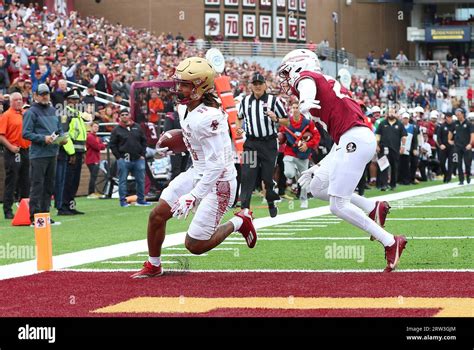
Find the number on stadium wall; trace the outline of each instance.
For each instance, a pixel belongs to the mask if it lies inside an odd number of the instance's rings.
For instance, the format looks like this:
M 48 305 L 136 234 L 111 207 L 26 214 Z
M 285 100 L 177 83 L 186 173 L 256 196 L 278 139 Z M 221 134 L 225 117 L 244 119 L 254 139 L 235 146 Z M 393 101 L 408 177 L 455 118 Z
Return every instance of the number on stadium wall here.
M 299 10 L 302 12 L 306 12 L 306 0 L 299 0 Z
M 286 6 L 286 0 L 277 0 L 277 5 L 278 9 L 284 9 Z
M 231 6 L 238 7 L 239 3 L 239 0 L 225 0 L 225 6 Z
M 298 40 L 298 20 L 295 18 L 289 18 L 288 21 L 288 38 L 291 40 Z
M 239 15 L 237 14 L 225 14 L 225 36 L 228 37 L 238 37 L 239 35 L 238 24 L 239 26 Z
M 263 15 L 261 15 L 260 18 L 260 29 L 259 36 L 262 38 L 271 38 L 272 36 L 271 16 Z
M 220 0 L 205 0 L 205 5 L 218 6 L 220 5 Z
M 270 0 L 260 0 L 260 7 L 265 7 L 269 8 L 270 6 L 270 9 L 272 5 L 272 1 Z
M 304 19 L 299 19 L 299 40 L 302 41 L 306 41 L 306 20 Z
M 288 8 L 289 10 L 293 10 L 296 11 L 297 9 L 297 1 L 299 0 L 289 0 L 288 3 Z
M 255 37 L 256 35 L 256 16 L 254 15 L 243 15 L 243 37 Z
M 284 17 L 277 17 L 277 39 L 286 39 L 286 18 Z
M 243 0 L 243 6 L 246 7 L 256 7 L 256 0 Z

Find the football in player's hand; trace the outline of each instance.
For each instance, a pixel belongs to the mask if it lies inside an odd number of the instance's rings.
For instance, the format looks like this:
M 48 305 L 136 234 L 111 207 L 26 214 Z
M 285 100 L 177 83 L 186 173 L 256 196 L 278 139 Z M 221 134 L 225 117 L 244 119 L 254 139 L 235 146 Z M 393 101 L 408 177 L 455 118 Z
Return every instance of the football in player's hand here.
M 187 149 L 183 139 L 182 129 L 173 129 L 163 133 L 158 141 L 157 145 L 161 148 L 168 147 L 169 150 L 176 154 L 187 151 Z

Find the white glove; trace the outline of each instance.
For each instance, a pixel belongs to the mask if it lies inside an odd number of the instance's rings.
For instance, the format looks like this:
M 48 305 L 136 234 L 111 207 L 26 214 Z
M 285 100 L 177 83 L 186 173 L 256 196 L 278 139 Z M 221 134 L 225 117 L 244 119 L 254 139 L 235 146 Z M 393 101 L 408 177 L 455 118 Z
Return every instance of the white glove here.
M 319 169 L 319 165 L 314 165 L 314 166 L 302 172 L 298 180 L 299 185 L 300 183 L 301 188 L 306 188 L 309 192 L 309 187 L 313 177 L 314 173 Z
M 155 157 L 157 158 L 161 158 L 174 154 L 173 151 L 169 150 L 169 148 L 167 147 L 159 148 L 158 146 L 155 150 Z
M 190 212 L 195 206 L 197 201 L 196 197 L 190 193 L 189 193 L 180 197 L 175 203 L 171 209 L 172 214 L 173 212 L 173 217 L 177 217 L 177 219 L 180 219 L 184 217 L 185 221 L 188 216 Z
M 321 109 L 320 102 L 319 100 L 309 99 L 310 100 L 305 100 L 301 101 L 299 105 L 299 109 L 300 113 L 308 119 L 311 120 L 312 116 L 310 112 L 311 109 Z

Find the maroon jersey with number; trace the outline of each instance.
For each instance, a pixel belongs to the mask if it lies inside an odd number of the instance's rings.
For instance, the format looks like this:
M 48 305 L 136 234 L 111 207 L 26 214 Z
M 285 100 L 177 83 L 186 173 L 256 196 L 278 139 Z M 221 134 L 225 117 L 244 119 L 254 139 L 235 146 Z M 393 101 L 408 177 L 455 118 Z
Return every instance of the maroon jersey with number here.
M 294 86 L 291 87 L 293 93 L 299 98 L 299 93 L 295 86 L 297 87 L 298 82 L 305 78 L 309 77 L 315 82 L 317 90 L 315 100 L 319 100 L 321 109 L 311 109 L 310 113 L 328 132 L 334 141 L 338 144 L 341 136 L 348 130 L 355 126 L 360 126 L 367 127 L 364 121 L 364 114 L 357 102 L 350 97 L 350 92 L 332 77 L 318 73 L 307 71 L 303 71 L 295 82 Z
M 156 146 L 158 140 L 160 135 L 158 129 L 158 128 L 154 123 L 148 122 L 141 122 L 141 127 L 145 134 L 147 142 L 147 146 L 153 148 Z

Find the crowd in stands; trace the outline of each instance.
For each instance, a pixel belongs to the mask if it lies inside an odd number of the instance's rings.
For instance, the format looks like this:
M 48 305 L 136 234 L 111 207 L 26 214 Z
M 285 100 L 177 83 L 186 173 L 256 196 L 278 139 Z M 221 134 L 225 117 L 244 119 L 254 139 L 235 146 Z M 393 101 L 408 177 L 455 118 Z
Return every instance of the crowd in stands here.
M 128 107 L 131 83 L 135 81 L 169 80 L 182 57 L 205 55 L 204 40 L 192 34 L 187 40 L 179 33 L 175 36 L 171 33 L 155 35 L 147 31 L 110 23 L 103 18 L 81 17 L 74 12 L 67 16 L 58 15 L 32 5 L 10 5 L 1 11 L 0 28 L 0 108 L 8 109 L 10 95 L 16 91 L 22 95 L 25 108 L 33 103 L 34 93 L 40 84 L 46 84 L 50 87 L 53 106 L 64 103 L 64 94 L 68 89 L 68 82 L 82 85 L 81 102 L 98 123 L 118 123 L 121 107 Z M 371 76 L 366 78 L 353 76 L 349 89 L 352 95 L 373 118 L 374 107 L 379 108 L 381 117 L 389 113 L 389 105 L 396 104 L 405 108 L 412 123 L 417 124 L 427 122 L 433 110 L 440 112 L 435 123 L 443 123 L 445 116 L 454 114 L 456 110 L 463 109 L 466 113 L 473 108 L 472 86 L 468 101 L 456 96 L 455 86 L 468 86 L 470 77 L 469 68 L 464 69 L 462 75 L 456 66 L 439 64 L 431 68 L 425 80 L 408 85 L 401 79 L 397 66 L 388 66 L 385 61 L 392 59 L 388 50 L 377 59 L 372 51 L 367 58 Z M 279 79 L 274 73 L 255 63 L 227 61 L 225 72 L 229 77 L 237 103 L 241 97 L 250 93 L 250 81 L 253 74 L 259 72 L 264 75 L 270 92 L 279 93 Z M 147 116 L 149 122 L 161 126 L 165 118 L 172 116 L 175 107 L 172 94 L 164 90 L 151 92 L 142 114 Z M 113 102 L 97 102 L 98 92 L 113 95 Z M 101 125 L 100 132 L 112 132 L 114 125 Z M 330 46 L 325 40 L 318 45 L 310 43 L 314 50 L 319 46 L 323 49 Z M 402 63 L 407 58 L 401 51 L 395 58 Z M 282 96 L 287 101 L 288 113 L 294 97 Z M 403 113 L 396 115 L 401 121 Z M 436 152 L 432 152 L 431 157 L 436 157 Z M 373 179 L 368 175 L 369 182 Z

